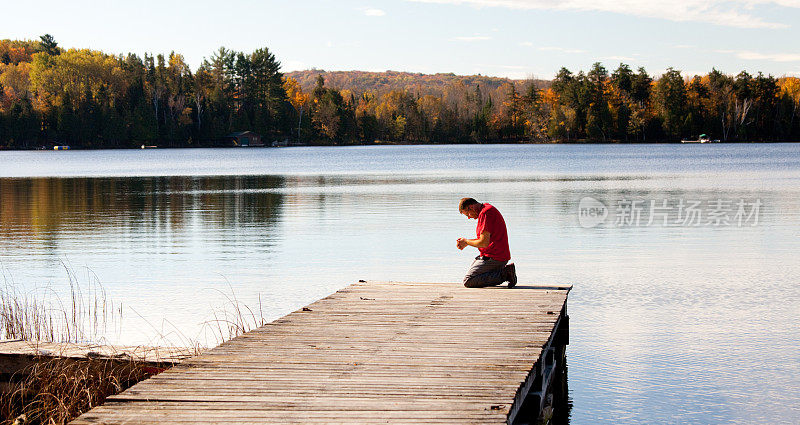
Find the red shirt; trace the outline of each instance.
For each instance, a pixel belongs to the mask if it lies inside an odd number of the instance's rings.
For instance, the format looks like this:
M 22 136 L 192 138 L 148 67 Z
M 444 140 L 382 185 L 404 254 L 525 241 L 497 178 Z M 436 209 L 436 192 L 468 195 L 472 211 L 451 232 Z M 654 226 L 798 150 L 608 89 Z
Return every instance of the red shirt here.
M 488 203 L 484 203 L 483 207 L 478 216 L 478 221 L 476 230 L 477 238 L 485 231 L 490 232 L 490 244 L 484 248 L 479 248 L 479 251 L 482 256 L 487 256 L 498 261 L 508 261 L 511 257 L 509 248 L 507 231 L 504 219 L 498 210 Z

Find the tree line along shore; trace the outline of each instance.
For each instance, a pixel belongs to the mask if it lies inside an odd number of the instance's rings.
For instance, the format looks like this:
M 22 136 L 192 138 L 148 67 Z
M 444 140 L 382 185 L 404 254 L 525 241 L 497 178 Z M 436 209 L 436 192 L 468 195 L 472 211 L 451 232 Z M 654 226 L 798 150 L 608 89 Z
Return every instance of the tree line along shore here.
M 153 144 L 162 147 L 190 147 L 213 146 L 230 133 L 250 130 L 263 136 L 264 140 L 324 145 L 384 143 L 592 142 L 672 142 L 705 134 L 724 141 L 800 141 L 800 79 L 742 72 L 734 76 L 713 69 L 707 75 L 686 77 L 672 67 L 660 76 L 650 76 L 644 68 L 634 69 L 623 63 L 611 72 L 598 62 L 587 71 L 572 72 L 563 67 L 552 81 L 438 74 L 302 71 L 283 74 L 279 60 L 266 47 L 248 53 L 218 48 L 193 71 L 179 54 L 114 55 L 87 49 L 62 49 L 50 34 L 35 40 L 0 40 L 0 148 L 20 149 L 64 145 L 80 148 L 127 148 Z

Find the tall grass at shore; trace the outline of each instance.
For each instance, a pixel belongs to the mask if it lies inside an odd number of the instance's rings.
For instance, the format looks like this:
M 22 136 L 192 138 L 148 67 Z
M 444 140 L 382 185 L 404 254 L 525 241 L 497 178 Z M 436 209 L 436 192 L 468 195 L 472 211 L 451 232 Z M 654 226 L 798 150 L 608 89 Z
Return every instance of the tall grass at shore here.
M 258 294 L 257 306 L 251 306 L 239 299 L 232 285 L 228 282 L 228 291 L 212 289 L 219 295 L 218 299 L 225 301 L 219 304 L 210 306 L 210 318 L 200 323 L 200 328 L 195 336 L 189 336 L 167 319 L 162 319 L 162 326 L 159 327 L 150 322 L 142 315 L 132 309 L 135 315 L 149 326 L 154 336 L 150 345 L 170 347 L 181 347 L 198 354 L 207 349 L 215 346 L 266 324 L 267 322 L 263 313 L 261 294 Z
M 150 372 L 134 359 L 123 361 L 108 359 L 76 359 L 61 357 L 59 352 L 45 354 L 39 349 L 32 365 L 15 372 L 7 383 L 6 390 L 0 393 L 0 422 L 7 424 L 21 423 L 32 424 L 63 424 L 103 402 L 107 396 L 114 394 L 149 376 Z M 62 262 L 68 282 L 62 293 L 49 286 L 43 288 L 23 289 L 15 283 L 9 272 L 3 268 L 3 285 L 0 289 L 0 339 L 28 341 L 32 346 L 45 342 L 66 343 L 103 343 L 107 331 L 122 320 L 122 307 L 113 305 L 97 277 L 87 267 L 83 281 L 71 267 Z
M 122 317 L 122 308 L 121 304 L 115 308 L 95 274 L 87 268 L 85 283 L 82 284 L 74 270 L 62 262 L 67 278 L 69 292 L 66 295 L 66 303 L 52 287 L 24 291 L 16 285 L 8 272 L 3 268 L 3 286 L 0 290 L 0 338 L 46 342 L 67 342 L 76 343 L 89 341 L 99 343 L 104 340 L 109 327 L 118 324 Z
M 108 358 L 93 358 L 79 359 L 59 357 L 59 352 L 40 357 L 30 366 L 12 376 L 6 391 L 0 391 L 0 424 L 65 424 L 85 412 L 103 403 L 108 396 L 118 393 L 158 372 L 135 357 L 127 357 L 126 361 Z M 7 270 L 2 269 L 3 285 L 0 289 L 0 338 L 27 341 L 34 346 L 40 342 L 104 344 L 109 329 L 115 329 L 122 320 L 122 304 L 114 305 L 94 273 L 86 268 L 84 280 L 67 264 L 61 263 L 67 275 L 67 288 L 60 293 L 51 287 L 24 291 L 16 285 Z M 204 331 L 210 333 L 218 344 L 266 323 L 262 312 L 260 295 L 257 309 L 241 303 L 229 282 L 230 293 L 218 291 L 226 302 L 212 310 L 212 319 L 203 323 Z M 178 336 L 180 344 L 195 355 L 204 349 L 198 340 L 187 337 L 176 328 L 171 334 Z M 165 335 L 152 327 L 160 342 L 171 341 L 170 335 Z
M 212 310 L 214 319 L 204 323 L 205 327 L 209 329 L 211 333 L 220 344 L 223 342 L 243 334 L 255 328 L 265 325 L 267 322 L 264 317 L 262 308 L 261 295 L 258 296 L 258 308 L 255 309 L 240 301 L 237 297 L 231 284 L 228 281 L 228 286 L 230 290 L 230 294 L 217 290 L 220 295 L 225 298 L 227 302 L 220 307 Z
M 0 289 L 0 339 L 39 342 L 84 343 L 105 344 L 109 330 L 117 331 L 123 318 L 123 307 L 121 303 L 115 305 L 95 274 L 89 269 L 85 268 L 85 278 L 81 279 L 72 267 L 62 262 L 67 280 L 67 286 L 61 295 L 52 286 L 22 290 L 5 269 L 1 269 L 4 283 Z M 260 293 L 257 307 L 252 307 L 239 300 L 232 285 L 228 282 L 229 292 L 215 289 L 225 302 L 218 306 L 211 306 L 212 318 L 202 323 L 202 334 L 211 335 L 211 341 L 217 345 L 265 324 Z M 175 326 L 169 333 L 151 324 L 155 345 L 179 346 L 193 349 L 197 353 L 206 348 L 199 337 L 194 338 L 186 335 Z M 147 323 L 145 317 L 139 317 Z

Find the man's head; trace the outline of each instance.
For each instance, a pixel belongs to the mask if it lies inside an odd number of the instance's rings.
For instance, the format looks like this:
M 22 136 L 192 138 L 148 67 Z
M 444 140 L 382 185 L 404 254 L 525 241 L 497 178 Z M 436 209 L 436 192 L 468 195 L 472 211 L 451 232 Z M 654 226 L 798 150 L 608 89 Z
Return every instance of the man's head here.
M 477 201 L 473 198 L 462 198 L 459 203 L 459 212 L 469 218 L 476 219 L 478 216 L 482 208 L 482 204 Z

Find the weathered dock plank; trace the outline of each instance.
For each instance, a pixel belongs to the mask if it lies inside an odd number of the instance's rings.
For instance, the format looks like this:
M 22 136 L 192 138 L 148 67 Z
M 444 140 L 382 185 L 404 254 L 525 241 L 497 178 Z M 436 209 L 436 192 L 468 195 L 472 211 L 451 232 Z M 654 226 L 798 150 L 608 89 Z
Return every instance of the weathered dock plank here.
M 115 396 L 104 405 L 82 415 L 72 424 L 203 423 L 411 423 L 513 424 L 528 392 L 539 398 L 532 404 L 541 406 L 548 379 L 555 365 L 553 346 L 566 319 L 566 301 L 570 286 L 469 289 L 454 283 L 360 282 L 190 359 Z
M 73 359 L 78 360 L 87 358 L 128 360 L 145 363 L 160 364 L 176 364 L 187 358 L 197 354 L 196 350 L 178 347 L 125 346 L 117 345 L 104 345 L 84 343 L 71 343 L 32 341 L 14 339 L 12 340 L 0 340 L 0 361 L 17 356 Z

